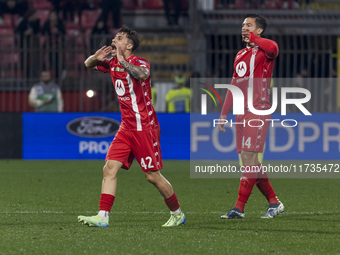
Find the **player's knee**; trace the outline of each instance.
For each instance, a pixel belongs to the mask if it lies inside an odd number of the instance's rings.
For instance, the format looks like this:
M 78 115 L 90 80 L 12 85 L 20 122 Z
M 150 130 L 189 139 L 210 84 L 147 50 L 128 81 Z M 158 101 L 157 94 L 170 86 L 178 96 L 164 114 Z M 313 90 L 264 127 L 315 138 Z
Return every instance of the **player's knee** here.
M 257 153 L 256 152 L 242 151 L 241 156 L 242 161 L 243 165 L 254 165 L 258 163 L 257 157 Z
M 151 172 L 145 172 L 145 177 L 147 181 L 153 184 L 157 183 L 158 177 L 159 177 L 157 172 L 149 171 Z
M 107 162 L 104 166 L 103 169 L 103 173 L 104 177 L 109 177 L 107 176 L 115 177 L 117 175 L 119 168 L 118 168 L 113 164 L 111 164 Z

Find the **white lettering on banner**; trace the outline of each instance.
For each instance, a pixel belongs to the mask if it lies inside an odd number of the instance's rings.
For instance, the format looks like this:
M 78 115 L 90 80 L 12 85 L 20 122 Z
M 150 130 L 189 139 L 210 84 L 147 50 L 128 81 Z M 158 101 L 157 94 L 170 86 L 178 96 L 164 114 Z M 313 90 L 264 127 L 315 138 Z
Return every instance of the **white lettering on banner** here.
M 208 128 L 211 126 L 210 122 L 193 122 L 191 126 L 191 151 L 193 152 L 197 152 L 198 150 L 198 142 L 201 141 L 201 142 L 206 141 L 210 141 L 210 136 L 208 135 L 198 135 L 198 129 L 201 128 Z
M 216 149 L 217 150 L 221 152 L 229 152 L 233 151 L 236 147 L 236 135 L 235 128 L 226 127 L 226 128 L 230 128 L 232 131 L 233 140 L 231 144 L 227 146 L 222 145 L 220 142 L 219 135 L 222 134 L 219 130 L 218 128 L 214 128 L 212 134 L 212 140 L 213 144 Z
M 304 152 L 305 150 L 305 143 L 310 143 L 315 141 L 319 138 L 320 134 L 320 129 L 318 125 L 312 122 L 300 122 L 299 127 L 299 141 L 298 148 L 299 152 Z M 306 136 L 305 130 L 307 129 L 311 129 L 313 130 L 313 134 L 309 136 Z
M 108 125 L 103 126 L 104 120 L 85 119 L 83 120 L 81 120 L 80 124 L 77 128 L 76 132 L 80 134 L 86 134 L 84 133 L 93 134 L 97 134 L 95 133 L 102 134 L 108 134 L 112 125 L 111 123 L 106 124 Z
M 289 152 L 295 149 L 301 154 L 317 150 L 318 153 L 326 153 L 332 151 L 338 153 L 340 152 L 340 122 L 326 122 L 318 124 L 314 122 L 300 121 L 297 127 L 282 126 L 282 122 L 272 122 L 273 126 L 268 128 L 268 152 L 273 153 Z M 210 121 L 193 122 L 191 125 L 191 152 L 197 153 L 208 145 L 212 144 L 214 149 L 211 152 L 212 154 L 221 152 L 222 153 L 234 152 L 236 148 L 236 137 L 235 124 L 233 127 L 225 126 L 226 130 L 231 129 L 232 134 L 229 133 L 228 136 L 232 135 L 232 142 L 229 144 L 225 144 L 225 141 L 217 126 L 218 123 L 224 124 L 229 121 L 216 119 L 213 126 Z
M 332 142 L 337 142 L 338 144 L 338 152 L 340 152 L 340 123 L 336 122 L 325 122 L 323 125 L 323 151 L 325 152 L 329 152 L 329 143 Z M 337 129 L 337 134 L 333 135 L 330 135 L 330 129 L 333 129 Z
M 290 150 L 293 147 L 295 139 L 295 133 L 293 128 L 289 127 L 282 127 L 280 124 L 276 123 L 275 123 L 273 127 L 269 130 L 270 135 L 269 150 L 272 152 L 282 152 Z M 288 140 L 286 144 L 280 146 L 276 145 L 276 130 L 277 128 L 281 128 L 286 131 L 288 136 Z
M 85 153 L 94 154 L 106 154 L 109 148 L 110 144 L 109 142 L 103 141 L 99 142 L 93 141 L 80 141 L 79 144 L 79 153 L 81 154 Z

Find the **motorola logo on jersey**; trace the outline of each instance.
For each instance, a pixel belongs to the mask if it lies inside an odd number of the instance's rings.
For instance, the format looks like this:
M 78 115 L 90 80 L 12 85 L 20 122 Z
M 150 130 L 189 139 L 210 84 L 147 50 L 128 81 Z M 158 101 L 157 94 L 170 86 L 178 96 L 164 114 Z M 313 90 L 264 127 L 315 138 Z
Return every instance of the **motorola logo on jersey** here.
M 118 79 L 115 82 L 115 89 L 118 96 L 123 96 L 125 93 L 125 87 L 122 80 Z
M 66 127 L 69 133 L 77 136 L 91 138 L 98 137 L 109 137 L 114 135 L 118 130 L 120 125 L 119 121 L 110 118 L 102 117 L 95 117 L 89 116 L 87 117 L 83 117 L 72 120 L 68 122 Z
M 126 96 L 127 97 L 118 97 L 119 100 L 124 101 L 130 101 L 131 100 L 130 97 Z
M 245 62 L 243 61 L 242 61 L 238 63 L 236 67 L 236 73 L 237 73 L 239 77 L 243 77 L 246 74 L 247 70 L 247 66 Z

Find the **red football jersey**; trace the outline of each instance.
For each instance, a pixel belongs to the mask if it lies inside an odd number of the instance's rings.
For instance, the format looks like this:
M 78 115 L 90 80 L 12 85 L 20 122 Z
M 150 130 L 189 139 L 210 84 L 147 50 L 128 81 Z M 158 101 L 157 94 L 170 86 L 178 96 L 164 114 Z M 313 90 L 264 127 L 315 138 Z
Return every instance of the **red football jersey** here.
M 150 82 L 150 76 L 144 81 L 138 80 L 131 76 L 118 61 L 116 57 L 97 63 L 97 70 L 106 73 L 110 72 L 112 80 L 119 102 L 121 113 L 121 128 L 124 129 L 134 131 L 150 130 L 158 127 L 158 120 L 153 106 Z M 144 67 L 150 71 L 150 66 L 149 62 L 142 58 L 131 54 L 126 60 L 128 62 L 134 65 Z
M 235 58 L 234 63 L 234 72 L 232 82 L 232 84 L 240 88 L 243 92 L 244 97 L 245 101 L 245 108 L 248 108 L 248 87 L 253 87 L 253 105 L 255 109 L 262 110 L 271 108 L 270 97 L 270 86 L 272 73 L 273 71 L 275 58 L 269 58 L 263 50 L 258 46 L 244 48 L 238 52 Z

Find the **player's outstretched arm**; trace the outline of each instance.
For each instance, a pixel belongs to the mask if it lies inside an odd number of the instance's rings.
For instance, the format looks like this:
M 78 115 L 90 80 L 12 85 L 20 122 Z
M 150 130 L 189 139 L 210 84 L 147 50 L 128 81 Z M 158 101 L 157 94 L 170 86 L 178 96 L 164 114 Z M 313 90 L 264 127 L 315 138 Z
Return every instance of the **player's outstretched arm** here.
M 264 51 L 267 56 L 268 57 L 273 59 L 277 57 L 279 52 L 279 50 L 278 46 L 276 42 L 271 40 L 255 36 L 253 32 L 250 32 L 249 41 L 253 42 L 256 44 Z
M 98 50 L 97 50 L 95 54 L 90 56 L 86 59 L 84 63 L 87 68 L 92 69 L 96 69 L 96 68 L 98 61 L 105 61 L 107 56 L 112 52 L 112 47 L 110 46 L 103 46 L 103 47 Z

